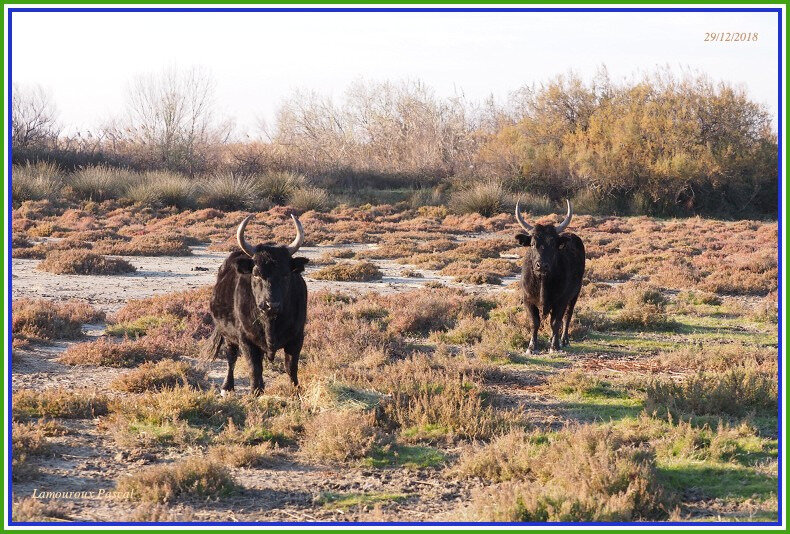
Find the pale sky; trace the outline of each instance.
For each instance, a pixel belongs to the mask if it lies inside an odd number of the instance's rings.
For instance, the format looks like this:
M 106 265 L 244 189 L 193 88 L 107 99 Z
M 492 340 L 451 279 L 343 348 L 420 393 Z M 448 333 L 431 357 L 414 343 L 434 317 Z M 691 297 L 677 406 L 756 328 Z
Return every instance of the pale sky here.
M 588 80 L 603 63 L 614 81 L 667 65 L 674 70 L 689 69 L 704 72 L 713 78 L 744 86 L 753 99 L 766 105 L 774 117 L 777 109 L 777 17 L 775 13 L 14 13 L 13 18 L 13 82 L 39 84 L 50 91 L 59 109 L 60 122 L 71 129 L 95 127 L 111 116 L 122 115 L 127 84 L 135 75 L 159 71 L 169 66 L 205 66 L 216 78 L 218 110 L 235 119 L 241 128 L 252 129 L 260 117 L 270 121 L 279 103 L 296 89 L 312 90 L 339 98 L 351 82 L 361 79 L 372 81 L 420 79 L 435 89 L 438 97 L 463 93 L 469 100 L 480 101 L 492 94 L 501 102 L 508 93 L 524 85 L 543 81 L 571 69 Z M 704 42 L 705 31 L 758 32 L 757 42 Z

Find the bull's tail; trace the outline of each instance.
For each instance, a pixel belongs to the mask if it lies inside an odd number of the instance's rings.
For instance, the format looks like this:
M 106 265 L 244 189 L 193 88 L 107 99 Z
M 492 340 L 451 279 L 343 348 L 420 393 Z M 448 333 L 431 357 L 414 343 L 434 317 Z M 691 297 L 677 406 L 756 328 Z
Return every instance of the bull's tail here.
M 215 327 L 210 337 L 205 342 L 201 355 L 201 359 L 208 360 L 216 359 L 219 355 L 224 342 L 224 338 Z

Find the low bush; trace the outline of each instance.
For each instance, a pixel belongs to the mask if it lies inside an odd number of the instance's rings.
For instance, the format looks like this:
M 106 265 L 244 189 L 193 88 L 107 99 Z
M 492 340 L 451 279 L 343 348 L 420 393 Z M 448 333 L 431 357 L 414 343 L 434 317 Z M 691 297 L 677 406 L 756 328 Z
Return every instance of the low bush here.
M 26 497 L 14 501 L 11 507 L 12 511 L 12 520 L 19 523 L 30 522 L 61 522 L 70 518 L 68 514 L 57 502 L 44 502 L 40 499 L 32 497 Z
M 69 418 L 76 419 L 93 418 L 108 413 L 108 400 L 106 396 L 89 390 L 77 391 L 72 391 L 61 389 L 48 389 L 40 391 L 35 391 L 27 389 L 22 389 L 14 393 L 12 400 L 13 407 L 12 411 L 14 420 L 24 420 L 43 417 L 52 418 Z
M 189 387 L 178 386 L 173 388 L 150 392 L 116 401 L 111 407 L 112 415 L 102 420 L 103 427 L 110 432 L 120 445 L 130 447 L 149 447 L 174 445 L 191 446 L 209 441 L 230 427 L 231 423 L 236 427 L 244 427 L 247 417 L 247 407 L 240 398 L 223 398 L 210 391 L 198 391 Z
M 62 183 L 61 172 L 57 165 L 46 162 L 40 162 L 35 164 L 27 163 L 23 165 L 14 165 L 12 171 L 12 201 L 15 207 L 25 201 L 48 200 L 54 200 L 58 197 Z
M 42 262 L 38 264 L 37 269 L 56 274 L 99 275 L 105 275 L 128 274 L 136 271 L 136 267 L 124 259 L 106 257 L 84 249 L 72 249 L 68 250 L 54 250 L 48 253 Z
M 120 198 L 125 192 L 132 180 L 132 176 L 127 172 L 120 169 L 100 165 L 82 168 L 78 170 L 68 178 L 67 183 L 75 197 L 82 200 L 100 201 Z
M 59 338 L 66 339 L 77 339 L 82 337 L 82 324 L 103 321 L 105 317 L 104 313 L 95 309 L 86 303 L 78 301 L 55 302 L 43 299 L 15 299 L 12 304 L 12 333 L 16 338 L 46 340 Z
M 777 375 L 763 372 L 736 368 L 725 372 L 698 373 L 681 381 L 659 379 L 651 381 L 647 386 L 645 407 L 648 412 L 663 416 L 669 413 L 676 418 L 686 414 L 701 415 L 721 415 L 742 416 L 752 412 L 763 414 L 776 412 L 778 400 Z
M 142 393 L 146 391 L 154 391 L 182 386 L 194 387 L 200 389 L 207 388 L 209 383 L 204 372 L 196 370 L 188 362 L 169 360 L 162 360 L 157 362 L 147 361 L 137 368 L 118 377 L 111 384 L 112 388 L 121 391 L 133 393 Z
M 165 465 L 152 466 L 130 475 L 125 476 L 116 483 L 117 492 L 130 494 L 134 500 L 158 503 L 168 503 L 182 497 L 198 497 L 215 499 L 229 495 L 237 488 L 234 479 L 226 466 L 204 457 L 195 457 Z
M 262 207 L 260 203 L 261 193 L 254 178 L 230 173 L 226 174 L 218 174 L 210 177 L 201 182 L 200 187 L 199 199 L 202 206 L 229 211 L 251 209 L 255 207 Z
M 372 415 L 358 410 L 321 411 L 305 422 L 304 440 L 300 444 L 300 452 L 309 458 L 322 461 L 341 462 L 363 458 L 371 451 L 375 442 L 376 433 L 372 423 Z
M 144 173 L 123 195 L 134 202 L 149 206 L 171 206 L 181 209 L 193 208 L 196 204 L 196 196 L 197 188 L 194 180 L 183 175 L 167 172 L 152 171 Z
M 290 196 L 288 204 L 297 211 L 301 213 L 309 211 L 322 211 L 328 208 L 330 204 L 330 197 L 326 190 L 314 187 L 306 187 L 295 189 Z
M 137 236 L 128 241 L 110 240 L 101 240 L 96 242 L 92 249 L 95 253 L 102 254 L 130 256 L 191 256 L 192 252 L 184 237 L 172 234 L 165 234 L 156 233 Z
M 344 262 L 324 267 L 308 275 L 316 280 L 342 281 L 365 282 L 381 279 L 382 274 L 379 268 L 373 263 L 366 261 L 358 262 Z
M 207 456 L 221 465 L 231 466 L 238 468 L 257 468 L 270 466 L 273 462 L 273 454 L 274 448 L 271 442 L 265 442 L 255 445 L 218 445 L 214 446 L 208 450 Z
M 134 367 L 147 362 L 157 362 L 161 360 L 177 360 L 183 355 L 195 355 L 196 346 L 185 346 L 179 342 L 148 337 L 144 337 L 139 339 L 116 342 L 107 338 L 101 338 L 97 341 L 80 343 L 71 346 L 58 358 L 59 362 L 69 365 L 85 365 L 115 367 Z
M 485 521 L 546 522 L 551 521 L 630 521 L 666 518 L 673 504 L 673 497 L 661 486 L 655 464 L 654 453 L 649 447 L 634 445 L 612 429 L 584 426 L 551 435 L 529 435 L 522 432 L 496 439 L 490 444 L 476 448 L 462 456 L 456 472 L 464 476 L 478 476 L 501 482 L 475 493 L 470 508 L 472 518 Z
M 275 204 L 280 205 L 284 205 L 288 203 L 297 190 L 306 188 L 306 180 L 304 176 L 296 173 L 288 172 L 282 172 L 272 172 L 262 175 L 256 176 L 256 184 L 262 197 Z
M 477 213 L 485 217 L 490 217 L 500 213 L 504 210 L 507 194 L 505 189 L 500 182 L 493 181 L 488 181 L 475 184 L 468 188 L 457 192 L 453 194 L 449 203 L 451 207 L 460 213 Z

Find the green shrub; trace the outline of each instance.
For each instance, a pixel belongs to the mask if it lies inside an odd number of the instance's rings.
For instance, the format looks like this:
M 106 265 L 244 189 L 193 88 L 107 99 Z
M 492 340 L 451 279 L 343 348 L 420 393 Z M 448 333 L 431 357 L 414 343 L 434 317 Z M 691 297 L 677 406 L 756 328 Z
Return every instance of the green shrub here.
M 202 181 L 200 185 L 200 202 L 202 206 L 212 208 L 226 210 L 237 210 L 250 209 L 259 205 L 261 193 L 255 180 L 251 177 L 226 173 L 214 175 Z
M 131 174 L 126 171 L 101 165 L 82 168 L 70 176 L 67 180 L 73 194 L 79 199 L 97 201 L 120 198 L 132 183 L 133 179 Z
M 291 198 L 297 190 L 305 188 L 306 184 L 306 180 L 304 176 L 296 173 L 288 172 L 272 172 L 256 177 L 257 185 L 262 197 L 275 204 L 282 205 L 288 204 Z
M 12 171 L 12 198 L 14 205 L 30 200 L 55 200 L 58 196 L 62 183 L 60 170 L 55 164 L 43 162 L 32 164 L 28 162 L 24 165 L 14 165 Z
M 490 217 L 503 212 L 504 210 L 507 194 L 504 188 L 500 182 L 491 181 L 477 183 L 466 189 L 459 191 L 452 195 L 450 202 L 450 206 L 457 211 L 461 213 L 477 213 L 486 217 Z
M 312 187 L 303 187 L 294 190 L 289 199 L 289 205 L 301 213 L 312 210 L 317 211 L 325 210 L 329 205 L 330 198 L 328 193 L 323 189 Z

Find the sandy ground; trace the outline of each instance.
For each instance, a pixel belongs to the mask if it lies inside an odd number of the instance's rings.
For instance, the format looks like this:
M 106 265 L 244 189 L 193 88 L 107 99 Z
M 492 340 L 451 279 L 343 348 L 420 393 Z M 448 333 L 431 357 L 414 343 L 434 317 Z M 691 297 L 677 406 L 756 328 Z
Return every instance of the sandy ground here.
M 134 274 L 105 276 L 58 275 L 34 269 L 40 260 L 30 259 L 12 259 L 12 298 L 42 298 L 55 300 L 74 299 L 84 300 L 107 312 L 115 312 L 130 300 L 210 285 L 215 282 L 217 270 L 227 256 L 226 252 L 212 252 L 203 247 L 192 247 L 193 255 L 178 257 L 173 256 L 151 257 L 127 256 L 123 257 L 138 269 Z M 441 282 L 449 286 L 463 287 L 468 291 L 481 291 L 502 290 L 518 277 L 504 278 L 501 286 L 477 286 L 452 282 L 452 277 L 440 276 L 436 271 L 422 270 L 388 260 L 369 260 L 378 265 L 383 274 L 382 279 L 374 282 L 334 282 L 311 279 L 310 274 L 322 267 L 308 264 L 306 275 L 309 290 L 330 289 L 361 293 L 372 291 L 383 293 L 412 290 L 429 282 Z M 331 250 L 342 249 L 361 250 L 375 248 L 375 245 L 352 245 L 311 247 L 303 247 L 298 255 L 314 259 Z M 402 273 L 407 269 L 421 273 L 423 278 L 405 277 Z

